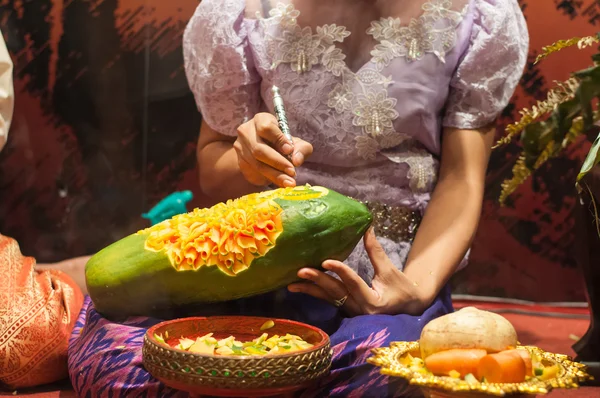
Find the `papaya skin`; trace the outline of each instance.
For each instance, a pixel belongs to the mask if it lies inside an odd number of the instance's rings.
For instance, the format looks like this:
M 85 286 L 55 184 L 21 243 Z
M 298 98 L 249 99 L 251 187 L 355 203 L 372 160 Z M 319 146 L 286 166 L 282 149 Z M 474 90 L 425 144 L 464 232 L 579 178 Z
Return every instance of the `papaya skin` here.
M 195 271 L 177 271 L 171 264 L 164 251 L 154 252 L 145 249 L 146 234 L 133 234 L 116 242 L 97 253 L 86 263 L 86 283 L 88 291 L 97 311 L 109 318 L 120 318 L 128 316 L 155 316 L 179 308 L 207 303 L 230 301 L 276 290 L 299 280 L 297 273 L 303 267 L 321 268 L 321 263 L 328 259 L 343 261 L 347 258 L 372 223 L 372 215 L 364 205 L 329 189 L 327 194 L 315 200 L 326 205 L 326 210 L 320 213 L 306 212 L 310 201 L 274 199 L 283 209 L 283 231 L 276 241 L 275 246 L 265 256 L 254 259 L 248 269 L 234 276 L 228 276 L 215 266 L 204 266 Z

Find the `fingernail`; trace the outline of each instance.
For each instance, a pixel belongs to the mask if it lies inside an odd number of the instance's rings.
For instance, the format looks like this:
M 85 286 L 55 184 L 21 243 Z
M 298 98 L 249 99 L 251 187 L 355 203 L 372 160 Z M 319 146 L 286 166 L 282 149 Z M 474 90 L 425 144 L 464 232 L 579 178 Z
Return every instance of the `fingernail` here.
M 291 167 L 289 167 L 285 169 L 285 173 L 289 175 L 291 177 L 295 177 L 296 175 L 295 168 Z
M 312 270 L 306 269 L 304 269 L 299 271 L 298 276 L 304 279 L 312 279 L 316 277 L 316 275 Z
M 304 161 L 304 156 L 301 152 L 297 152 L 293 155 L 294 163 L 296 166 L 301 165 Z
M 285 178 L 283 181 L 283 186 L 286 187 L 293 187 L 295 186 L 295 182 L 294 180 L 289 178 Z
M 367 233 L 373 236 L 375 236 L 375 233 L 374 226 L 370 226 L 367 232 Z
M 331 268 L 330 263 L 326 261 L 327 262 L 323 262 L 322 265 L 322 266 L 324 269 L 328 269 L 329 270 Z
M 288 154 L 292 152 L 293 150 L 293 146 L 288 143 L 286 143 L 282 145 L 282 150 L 284 154 Z

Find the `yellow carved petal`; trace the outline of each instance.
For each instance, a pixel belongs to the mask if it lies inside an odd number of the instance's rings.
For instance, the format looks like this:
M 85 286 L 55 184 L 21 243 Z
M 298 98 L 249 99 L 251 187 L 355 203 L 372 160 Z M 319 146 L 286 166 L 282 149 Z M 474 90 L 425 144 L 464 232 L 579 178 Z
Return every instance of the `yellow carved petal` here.
M 195 209 L 189 213 L 179 215 L 140 232 L 148 235 L 145 244 L 147 250 L 158 252 L 164 251 L 173 266 L 177 270 L 195 270 L 205 266 L 216 266 L 225 274 L 233 276 L 247 269 L 256 258 L 263 256 L 275 246 L 277 238 L 283 232 L 282 209 L 274 199 L 297 200 L 305 200 L 319 197 L 328 193 L 325 188 L 314 188 L 308 187 L 285 188 L 253 194 L 234 200 L 230 200 L 207 209 Z
M 237 244 L 240 248 L 245 249 L 247 249 L 252 248 L 256 250 L 256 244 L 255 239 L 253 236 L 249 236 L 244 234 L 239 234 L 237 237 Z
M 268 245 L 272 243 L 268 236 L 263 230 L 259 229 L 255 229 L 255 237 L 257 244 Z
M 218 268 L 224 273 L 230 276 L 235 276 L 235 273 L 228 269 L 228 268 L 221 264 L 217 264 Z
M 264 244 L 258 242 L 257 247 L 258 254 L 261 256 L 264 256 L 272 247 L 272 245 Z
M 236 275 L 237 274 L 249 268 L 249 266 L 239 261 L 235 263 L 233 267 L 233 271 Z

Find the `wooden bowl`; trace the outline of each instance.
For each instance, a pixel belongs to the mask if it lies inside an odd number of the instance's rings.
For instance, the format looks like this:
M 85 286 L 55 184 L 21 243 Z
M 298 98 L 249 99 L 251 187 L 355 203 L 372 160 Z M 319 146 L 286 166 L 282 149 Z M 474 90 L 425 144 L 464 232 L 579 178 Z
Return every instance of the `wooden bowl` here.
M 225 396 L 269 396 L 289 393 L 309 386 L 329 373 L 332 357 L 329 336 L 318 328 L 294 321 L 254 317 L 232 316 L 219 316 L 176 319 L 158 324 L 150 328 L 145 335 L 143 349 L 143 363 L 148 372 L 168 386 L 196 395 Z M 293 334 L 314 345 L 311 349 L 287 354 L 267 356 L 227 356 L 192 353 L 170 347 L 176 344 L 181 336 L 193 339 L 209 333 L 214 333 L 213 337 L 219 340 L 233 335 L 238 341 L 249 341 L 260 336 L 263 332 L 259 329 L 267 320 L 273 320 L 276 325 L 264 332 L 273 335 Z M 169 347 L 157 340 L 154 335 L 162 335 Z

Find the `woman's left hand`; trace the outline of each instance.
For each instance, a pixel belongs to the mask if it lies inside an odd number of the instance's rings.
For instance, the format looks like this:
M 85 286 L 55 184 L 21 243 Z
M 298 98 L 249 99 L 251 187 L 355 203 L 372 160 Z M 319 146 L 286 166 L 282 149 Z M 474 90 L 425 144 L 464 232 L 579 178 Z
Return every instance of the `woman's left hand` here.
M 80 288 L 84 295 L 88 294 L 87 290 L 85 274 L 85 266 L 91 257 L 92 256 L 82 256 L 61 261 L 57 263 L 47 264 L 37 263 L 35 267 L 36 271 L 45 271 L 51 269 L 62 271 L 70 277 Z
M 423 293 L 416 284 L 409 280 L 406 275 L 393 264 L 377 240 L 371 228 L 364 236 L 364 246 L 374 268 L 374 276 L 371 287 L 353 270 L 342 262 L 331 260 L 326 261 L 321 265 L 325 270 L 333 272 L 339 276 L 340 280 L 318 270 L 310 268 L 303 268 L 298 272 L 298 276 L 312 283 L 293 283 L 287 288 L 292 292 L 301 292 L 329 302 L 337 306 L 342 306 L 349 315 L 378 314 L 404 314 L 419 315 L 425 310 L 432 300 Z

